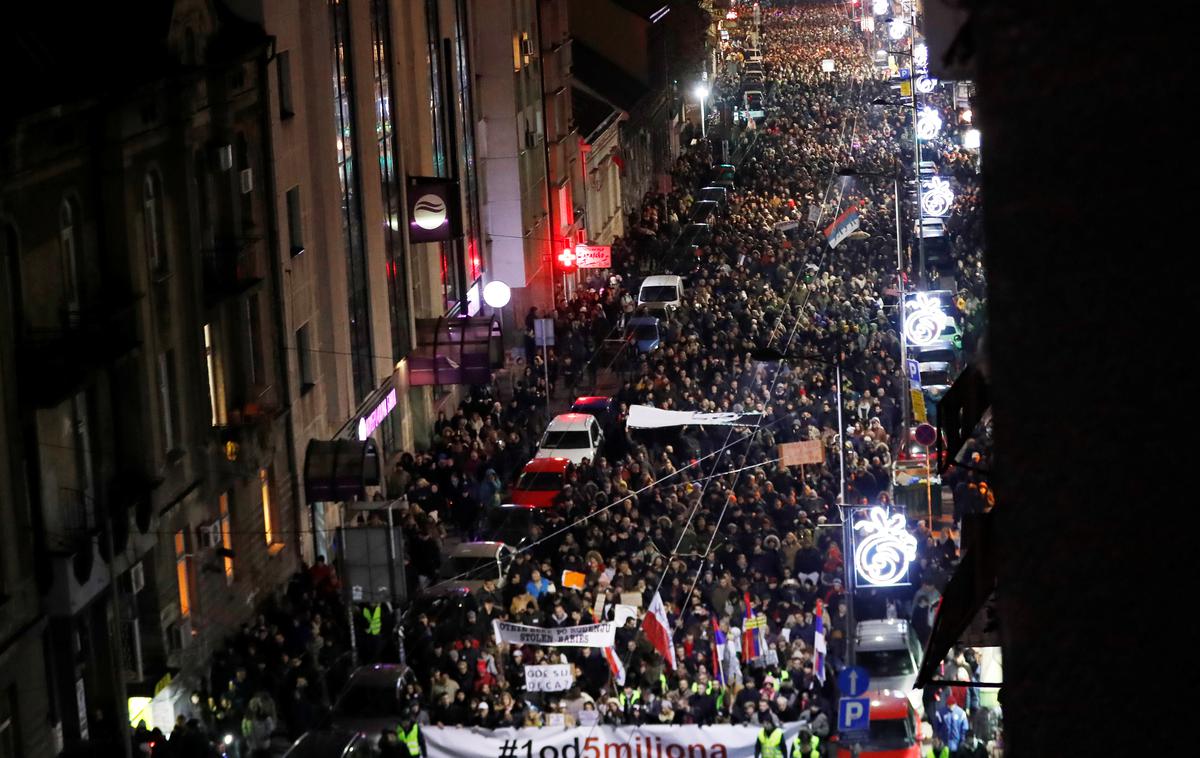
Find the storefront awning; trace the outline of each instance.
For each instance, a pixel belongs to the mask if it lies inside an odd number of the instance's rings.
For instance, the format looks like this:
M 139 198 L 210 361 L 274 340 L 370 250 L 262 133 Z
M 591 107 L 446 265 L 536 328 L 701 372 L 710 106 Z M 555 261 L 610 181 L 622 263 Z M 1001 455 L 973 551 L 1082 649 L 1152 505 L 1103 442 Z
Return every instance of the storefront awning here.
M 304 467 L 305 496 L 308 503 L 366 500 L 366 487 L 380 484 L 380 467 L 378 453 L 373 439 L 369 438 L 363 441 L 342 439 L 334 440 L 323 440 L 311 439 L 306 448 Z
M 442 317 L 435 319 L 417 319 L 417 347 L 409 357 L 409 385 L 414 386 L 437 385 L 481 385 L 490 383 L 492 369 L 503 366 L 503 348 L 500 327 L 491 317 Z

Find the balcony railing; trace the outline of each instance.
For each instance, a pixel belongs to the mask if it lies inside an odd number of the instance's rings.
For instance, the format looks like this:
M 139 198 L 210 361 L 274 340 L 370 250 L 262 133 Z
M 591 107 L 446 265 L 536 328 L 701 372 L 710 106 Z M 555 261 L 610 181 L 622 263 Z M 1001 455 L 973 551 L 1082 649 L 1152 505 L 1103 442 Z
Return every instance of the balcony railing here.
M 263 280 L 261 257 L 257 253 L 260 239 L 255 237 L 234 237 L 217 240 L 213 247 L 203 250 L 203 269 L 205 302 L 211 306 L 244 293 L 256 286 Z

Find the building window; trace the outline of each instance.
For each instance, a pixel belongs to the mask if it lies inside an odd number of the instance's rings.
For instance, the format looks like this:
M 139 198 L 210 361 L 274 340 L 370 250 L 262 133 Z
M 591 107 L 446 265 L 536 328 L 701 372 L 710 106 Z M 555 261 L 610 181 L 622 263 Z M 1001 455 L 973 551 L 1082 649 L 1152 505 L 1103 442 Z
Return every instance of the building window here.
M 352 374 L 356 401 L 360 401 L 374 389 L 369 301 L 365 246 L 362 231 L 359 178 L 355 168 L 354 156 L 357 148 L 355 131 L 354 74 L 351 63 L 348 0 L 329 0 L 334 66 L 334 92 L 337 164 L 342 196 L 341 208 L 343 239 L 347 257 L 348 302 L 350 322 L 350 345 Z
M 409 291 L 404 248 L 405 242 L 400 221 L 402 193 L 397 174 L 392 95 L 390 85 L 391 56 L 390 51 L 390 18 L 388 0 L 372 0 L 372 41 L 377 147 L 377 155 L 380 166 L 383 213 L 383 227 L 393 355 L 393 360 L 399 360 L 409 355 L 411 339 L 409 327 Z
M 299 186 L 295 186 L 286 191 L 286 205 L 290 252 L 293 257 L 304 252 L 301 199 Z
M 301 394 L 307 393 L 315 384 L 315 378 L 313 370 L 310 337 L 310 327 L 307 322 L 296 331 L 296 347 L 301 385 L 300 388 Z
M 157 375 L 160 406 L 160 430 L 163 436 L 164 449 L 169 452 L 177 449 L 175 409 L 175 371 L 173 350 L 166 350 L 158 355 Z
M 148 172 L 143 181 L 143 225 L 144 241 L 150 266 L 153 273 L 162 274 L 168 270 L 166 249 L 163 204 L 161 181 L 156 172 Z
M 259 468 L 259 475 L 265 542 L 269 547 L 278 543 L 278 523 L 277 514 L 271 497 L 270 474 L 268 468 Z
M 227 585 L 232 584 L 234 579 L 234 563 L 232 555 L 232 540 L 231 517 L 229 507 L 229 493 L 221 493 L 219 500 L 219 525 L 221 540 L 221 545 L 227 553 L 223 557 L 223 566 Z
M 183 529 L 175 533 L 174 538 L 177 584 L 180 608 L 180 615 L 185 618 L 189 616 L 191 611 L 192 567 L 192 558 L 187 549 L 187 530 Z
M 259 296 L 256 292 L 248 296 L 245 302 L 246 314 L 248 372 L 247 377 L 251 385 L 263 385 L 265 376 L 261 340 L 261 325 Z
M 293 117 L 294 113 L 290 64 L 290 51 L 282 51 L 277 54 L 279 101 L 279 111 L 281 120 Z
M 79 248 L 77 219 L 78 215 L 75 205 L 72 200 L 67 199 L 63 201 L 60 211 L 60 239 L 62 256 L 64 292 L 68 311 L 72 313 L 77 312 L 79 308 L 79 293 L 78 254 Z
M 78 490 L 82 493 L 87 521 L 89 525 L 95 521 L 92 517 L 95 500 L 95 480 L 92 459 L 90 432 L 88 421 L 88 408 L 85 393 L 79 392 L 72 400 L 72 418 L 76 464 L 76 480 Z
M 223 389 L 223 383 L 219 372 L 215 339 L 215 334 L 211 324 L 204 324 L 203 328 L 208 384 L 210 396 L 211 418 L 211 426 L 224 426 L 226 422 L 226 412 Z

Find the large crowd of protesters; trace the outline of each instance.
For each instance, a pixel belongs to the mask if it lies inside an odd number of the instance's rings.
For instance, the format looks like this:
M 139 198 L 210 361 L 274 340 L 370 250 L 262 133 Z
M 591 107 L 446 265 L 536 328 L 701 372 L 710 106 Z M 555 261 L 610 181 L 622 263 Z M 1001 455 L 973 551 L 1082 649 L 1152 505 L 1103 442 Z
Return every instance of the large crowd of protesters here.
M 715 161 L 707 141 L 697 140 L 675 161 L 671 192 L 648 194 L 613 247 L 613 268 L 585 281 L 549 313 L 527 313 L 524 359 L 492 387 L 476 387 L 456 411 L 438 416 L 429 448 L 399 456 L 385 476 L 387 497 L 405 499 L 394 514 L 405 533 L 409 598 L 437 582 L 448 540 L 488 538 L 486 524 L 524 463 L 533 457 L 549 408 L 591 388 L 601 372 L 615 372 L 617 419 L 602 456 L 570 468 L 554 506 L 534 512 L 529 533 L 500 582 L 489 577 L 471 597 L 394 609 L 378 645 L 362 644 L 366 621 L 356 611 L 359 662 L 405 661 L 411 670 L 405 705 L 415 723 L 488 727 L 589 724 L 765 724 L 799 721 L 822 741 L 833 731 L 833 679 L 814 671 L 815 610 L 822 606 L 830 672 L 844 665 L 850 629 L 840 511 L 839 461 L 844 459 L 845 503 L 891 503 L 891 469 L 905 426 L 895 292 L 918 272 L 897 269 L 892 177 L 897 165 L 912 166 L 909 112 L 871 104 L 891 94 L 887 73 L 874 67 L 863 37 L 837 5 L 764 10 L 764 60 L 771 85 L 766 118 L 729 136 L 743 156 L 729 201 L 686 271 L 661 267 Z M 241 755 L 268 750 L 272 734 L 295 738 L 328 710 L 350 669 L 345 600 L 334 571 L 321 558 L 215 656 L 208 691 L 195 693 L 195 719 L 183 719 L 169 741 L 185 756 L 198 735 L 232 735 Z M 925 143 L 923 157 L 956 182 L 957 199 L 946 221 L 954 270 L 926 273 L 954 279 L 970 351 L 980 334 L 984 299 L 975 155 L 949 137 Z M 601 649 L 502 645 L 492 636 L 494 619 L 555 628 L 590 623 L 632 599 L 644 609 L 657 589 L 672 621 L 677 667 L 671 671 L 631 618 L 617 631 L 615 649 L 626 675 L 619 685 Z M 939 594 L 959 558 L 953 531 L 913 519 L 919 553 L 904 591 L 856 594 L 856 617 L 909 619 L 922 642 L 928 639 Z M 614 356 L 603 349 L 637 310 L 632 284 L 649 273 L 680 273 L 688 279 L 684 305 L 670 316 L 661 349 L 641 356 L 628 344 Z M 999 739 L 995 708 L 982 706 L 975 688 L 926 688 L 925 715 L 941 742 L 956 749 Z M 621 422 L 633 403 L 680 410 L 760 412 L 758 427 L 714 427 L 633 433 Z M 968 454 L 976 466 L 951 474 L 956 517 L 990 507 L 984 443 Z M 561 694 L 525 691 L 525 664 L 573 663 L 576 685 Z M 825 464 L 785 468 L 773 462 L 780 442 L 821 440 Z M 854 203 L 866 234 L 830 249 L 820 229 Z M 980 680 L 980 663 L 972 649 L 954 649 L 946 663 L 950 680 Z M 748 657 L 741 641 L 743 620 L 754 613 L 767 617 L 762 655 Z M 560 346 L 544 356 L 534 343 L 533 318 L 554 318 Z M 767 344 L 807 358 L 781 363 L 755 361 L 750 352 Z M 719 76 L 717 102 L 737 100 L 737 79 Z M 928 98 L 950 125 L 957 115 L 944 97 Z M 583 573 L 582 589 L 563 586 L 563 571 Z M 835 365 L 842 377 L 840 423 Z M 837 63 L 833 74 L 820 69 L 828 57 Z

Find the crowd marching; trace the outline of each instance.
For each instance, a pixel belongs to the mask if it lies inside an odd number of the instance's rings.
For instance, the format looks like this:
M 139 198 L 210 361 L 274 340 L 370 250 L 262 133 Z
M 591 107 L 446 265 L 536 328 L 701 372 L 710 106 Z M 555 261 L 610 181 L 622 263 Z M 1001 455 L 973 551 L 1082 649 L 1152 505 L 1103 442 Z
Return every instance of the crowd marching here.
M 660 268 L 714 162 L 707 142 L 698 140 L 677 159 L 670 193 L 649 195 L 613 247 L 613 269 L 558 302 L 553 313 L 528 313 L 525 362 L 500 386 L 475 388 L 455 414 L 439 416 L 430 449 L 400 456 L 386 478 L 389 497 L 404 496 L 408 504 L 395 513 L 406 535 L 410 598 L 437 580 L 447 539 L 487 538 L 483 525 L 537 445 L 548 404 L 584 393 L 603 370 L 617 371 L 618 424 L 604 454 L 571 468 L 553 507 L 540 509 L 503 582 L 491 581 L 454 608 L 421 604 L 378 621 L 370 607 L 355 610 L 359 634 L 382 638 L 377 646 L 358 644 L 360 657 L 372 661 L 405 660 L 413 672 L 406 693 L 409 724 L 493 727 L 589 724 L 747 724 L 765 727 L 799 720 L 804 730 L 794 755 L 823 751 L 835 723 L 833 682 L 824 674 L 842 666 L 851 630 L 839 510 L 839 452 L 844 455 L 846 502 L 890 503 L 892 461 L 900 446 L 904 404 L 894 287 L 911 285 L 914 270 L 897 271 L 893 186 L 894 160 L 912 164 L 907 110 L 871 104 L 890 95 L 887 73 L 874 67 L 863 37 L 839 5 L 804 5 L 763 11 L 764 61 L 770 83 L 767 117 L 733 139 L 745 152 L 729 202 L 686 271 L 688 296 L 667 325 L 663 347 L 647 356 L 628 349 L 613 357 L 600 349 L 637 310 L 629 284 Z M 208 692 L 194 695 L 195 719 L 183 719 L 168 741 L 177 756 L 204 755 L 198 735 L 231 735 L 226 751 L 249 755 L 269 750 L 272 734 L 297 737 L 326 711 L 349 671 L 346 609 L 336 574 L 321 558 L 215 658 Z M 981 232 L 974 155 L 949 140 L 925 143 L 922 156 L 957 183 L 957 199 L 947 218 L 953 264 L 955 278 L 970 350 L 982 328 Z M 674 668 L 643 632 L 637 616 L 624 620 L 612 649 L 501 645 L 492 634 L 495 619 L 551 628 L 586 624 L 629 603 L 646 609 L 658 594 L 670 620 Z M 940 592 L 959 555 L 952 534 L 921 521 L 911 588 L 903 595 L 857 596 L 857 618 L 908 618 L 924 642 Z M 927 690 L 925 712 L 940 745 L 962 755 L 999 737 L 994 709 L 982 708 L 972 687 Z M 633 404 L 701 411 L 761 412 L 758 427 L 706 427 L 668 436 L 628 431 L 621 422 Z M 565 692 L 526 692 L 525 664 L 572 663 L 575 684 Z M 801 468 L 773 464 L 778 443 L 821 439 L 826 463 Z M 820 229 L 852 204 L 860 210 L 862 234 L 831 249 Z M 956 511 L 986 507 L 987 483 L 962 472 L 953 474 Z M 547 365 L 533 343 L 533 318 L 552 317 L 559 336 Z M 970 649 L 951 653 L 952 679 L 979 680 L 979 663 Z M 749 353 L 768 344 L 810 358 L 784 363 L 756 362 Z M 738 95 L 736 76 L 717 79 L 717 97 Z M 955 118 L 950 102 L 931 95 L 947 122 Z M 388 738 L 383 751 L 406 756 L 405 744 Z M 834 365 L 842 370 L 840 427 Z M 138 732 L 139 743 L 163 742 L 161 735 Z M 837 63 L 833 74 L 820 69 L 829 57 Z M 564 571 L 583 575 L 567 587 Z

